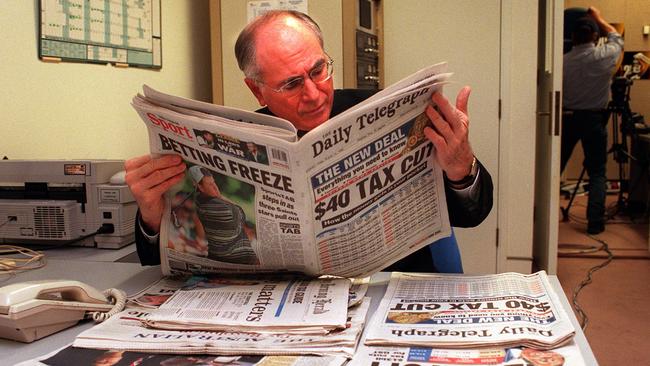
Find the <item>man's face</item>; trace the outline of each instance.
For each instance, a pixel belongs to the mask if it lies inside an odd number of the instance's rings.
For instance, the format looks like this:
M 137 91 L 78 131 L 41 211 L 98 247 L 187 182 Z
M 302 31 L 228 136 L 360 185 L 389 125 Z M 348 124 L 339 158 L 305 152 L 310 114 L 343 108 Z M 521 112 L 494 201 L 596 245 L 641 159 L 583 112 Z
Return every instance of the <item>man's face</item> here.
M 220 192 L 218 187 L 213 177 L 211 176 L 204 176 L 199 183 L 198 186 L 199 191 L 206 195 L 210 197 L 220 197 Z
M 266 105 L 276 116 L 286 119 L 295 125 L 299 130 L 308 131 L 326 121 L 329 117 L 333 101 L 333 82 L 332 78 L 321 83 L 315 83 L 309 78 L 309 74 L 317 65 L 321 65 L 327 57 L 320 45 L 317 37 L 301 23 L 292 18 L 281 18 L 261 28 L 256 40 L 256 51 L 257 63 L 261 73 L 260 78 L 262 83 L 257 83 L 253 80 L 246 78 L 246 83 L 255 95 L 261 105 Z M 303 77 L 304 83 L 302 91 L 296 95 L 289 97 L 273 90 L 281 87 L 288 81 L 298 77 Z

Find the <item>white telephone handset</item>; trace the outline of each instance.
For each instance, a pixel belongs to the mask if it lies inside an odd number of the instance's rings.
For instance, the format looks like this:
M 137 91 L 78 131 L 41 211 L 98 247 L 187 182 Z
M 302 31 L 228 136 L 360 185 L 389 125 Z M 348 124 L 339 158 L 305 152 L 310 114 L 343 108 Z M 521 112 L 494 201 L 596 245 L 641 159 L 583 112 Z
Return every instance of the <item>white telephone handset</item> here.
M 88 314 L 97 322 L 102 321 L 123 309 L 126 301 L 126 295 L 122 290 L 108 289 L 104 294 L 89 286 L 78 281 L 62 280 L 47 280 L 26 282 L 0 287 L 0 337 L 25 342 L 30 342 L 61 330 L 73 325 Z

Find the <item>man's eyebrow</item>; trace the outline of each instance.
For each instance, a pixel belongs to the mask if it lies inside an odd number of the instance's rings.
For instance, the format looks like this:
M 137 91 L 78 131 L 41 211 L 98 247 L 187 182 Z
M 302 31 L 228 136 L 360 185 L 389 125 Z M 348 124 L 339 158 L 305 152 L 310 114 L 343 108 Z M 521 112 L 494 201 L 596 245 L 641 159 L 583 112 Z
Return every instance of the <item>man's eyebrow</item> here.
M 297 79 L 303 79 L 302 75 L 293 75 L 295 76 L 290 76 L 280 81 L 280 85 L 284 85 L 288 83 Z M 323 65 L 325 62 L 326 64 L 326 59 L 323 57 L 314 62 L 312 66 L 309 70 L 309 72 L 313 71 L 316 68 Z

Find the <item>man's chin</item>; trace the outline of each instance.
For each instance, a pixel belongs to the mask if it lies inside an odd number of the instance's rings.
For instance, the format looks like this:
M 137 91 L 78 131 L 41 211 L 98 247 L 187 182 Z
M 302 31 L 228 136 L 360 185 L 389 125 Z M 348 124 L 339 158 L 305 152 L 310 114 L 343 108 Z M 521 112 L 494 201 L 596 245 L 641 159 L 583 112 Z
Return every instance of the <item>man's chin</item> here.
M 327 121 L 328 117 L 328 114 L 322 113 L 321 114 L 306 116 L 301 120 L 299 126 L 297 123 L 296 126 L 299 130 L 309 131 L 317 127 Z

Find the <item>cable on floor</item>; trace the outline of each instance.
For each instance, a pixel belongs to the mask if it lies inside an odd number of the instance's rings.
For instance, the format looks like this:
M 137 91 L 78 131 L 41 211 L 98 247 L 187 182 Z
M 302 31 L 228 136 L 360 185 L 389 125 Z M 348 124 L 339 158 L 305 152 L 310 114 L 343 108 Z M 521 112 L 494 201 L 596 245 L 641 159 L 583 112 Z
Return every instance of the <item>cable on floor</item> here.
M 648 223 L 648 218 L 647 214 L 640 215 L 639 218 L 631 217 L 628 220 L 616 219 L 617 215 L 617 203 L 615 202 L 606 207 L 605 220 L 606 224 L 610 225 L 613 224 L 625 224 L 627 225 L 644 224 Z M 579 215 L 568 211 L 567 217 L 572 221 L 581 224 L 588 224 L 586 217 L 583 215 Z M 572 209 L 576 207 L 585 208 L 586 210 L 586 205 L 578 203 L 574 203 L 572 206 Z
M 573 291 L 572 300 L 573 305 L 578 317 L 579 322 L 583 331 L 585 330 L 588 324 L 588 316 L 579 304 L 578 299 L 579 294 L 583 288 L 592 283 L 592 277 L 593 273 L 605 267 L 611 263 L 613 259 L 613 254 L 610 250 L 608 245 L 605 241 L 588 234 L 590 238 L 602 244 L 599 250 L 605 251 L 608 256 L 606 260 L 600 264 L 593 267 L 588 271 L 586 276 L 584 280 L 579 284 L 576 287 Z
M 558 244 L 558 256 L 572 256 L 581 254 L 585 254 L 594 253 L 602 250 L 602 246 L 599 246 L 587 244 L 560 243 L 559 243 Z

